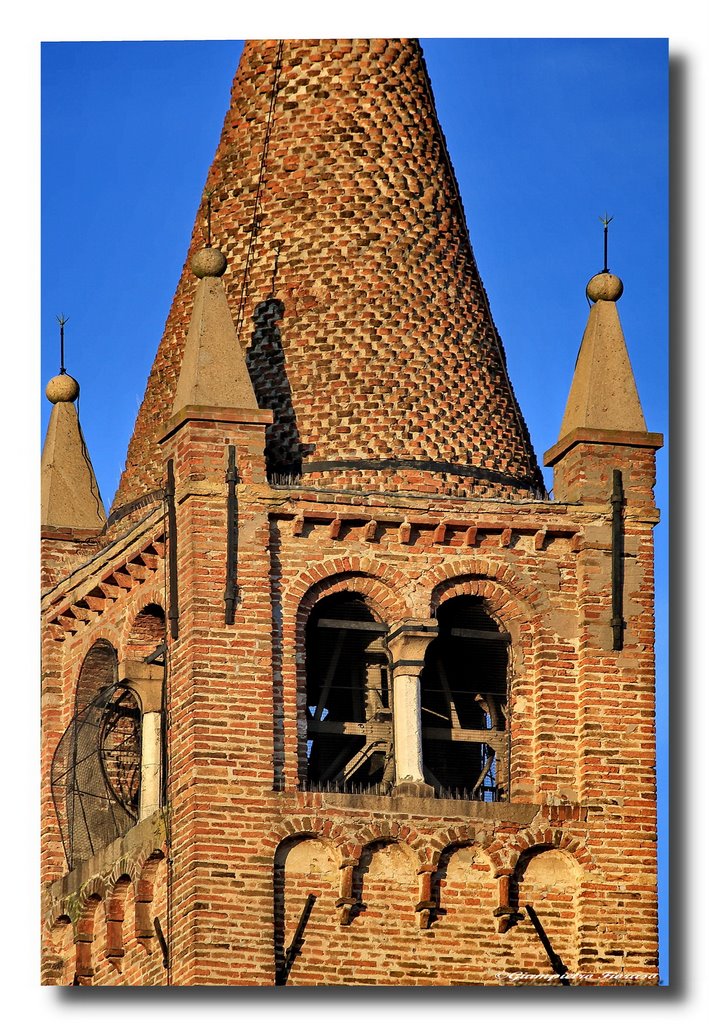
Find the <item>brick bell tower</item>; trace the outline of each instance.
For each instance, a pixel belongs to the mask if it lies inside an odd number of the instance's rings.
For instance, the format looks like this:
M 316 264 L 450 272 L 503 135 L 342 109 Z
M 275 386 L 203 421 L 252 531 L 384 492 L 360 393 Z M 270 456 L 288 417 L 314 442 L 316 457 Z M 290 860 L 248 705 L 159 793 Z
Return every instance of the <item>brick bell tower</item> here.
M 409 39 L 247 42 L 187 259 L 146 389 L 112 511 L 106 521 L 73 406 L 79 386 L 60 375 L 47 390 L 55 406 L 43 462 L 43 981 L 62 985 L 366 985 L 559 984 L 534 927 L 535 914 L 574 984 L 656 984 L 657 965 L 655 835 L 653 605 L 654 453 L 663 440 L 645 426 L 616 309 L 623 284 L 605 269 L 587 287 L 592 304 L 559 440 L 545 457 L 554 470 L 554 501 L 547 496 L 475 263 L 419 44 Z

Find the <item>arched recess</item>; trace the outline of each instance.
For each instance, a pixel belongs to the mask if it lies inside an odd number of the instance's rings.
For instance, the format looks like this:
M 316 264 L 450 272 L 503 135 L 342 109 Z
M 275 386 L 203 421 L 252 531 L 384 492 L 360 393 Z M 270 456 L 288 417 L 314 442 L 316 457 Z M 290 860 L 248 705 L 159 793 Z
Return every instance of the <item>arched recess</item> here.
M 154 654 L 156 650 L 165 640 L 166 620 L 165 612 L 162 606 L 156 602 L 150 602 L 143 607 L 131 622 L 124 646 L 126 659 L 137 660 L 143 660 Z
M 447 984 L 489 983 L 490 961 L 496 938 L 496 923 L 495 912 L 498 902 L 498 888 L 491 861 L 477 842 L 462 842 L 448 846 L 441 852 L 432 881 L 432 896 L 437 908 L 432 916 L 433 926 L 440 934 L 440 940 L 445 941 L 448 951 L 446 960 L 441 962 L 441 969 Z
M 506 799 L 509 794 L 509 736 L 508 723 L 509 657 L 509 634 L 501 630 L 482 597 L 464 594 L 451 597 L 437 607 L 438 634 L 428 647 L 421 677 L 422 737 L 424 775 L 441 796 L 461 790 L 471 798 L 487 801 Z
M 74 928 L 68 915 L 60 914 L 46 932 L 47 938 L 43 960 L 42 984 L 46 985 L 67 986 L 73 984 L 76 968 L 76 950 L 74 938 Z
M 578 966 L 578 927 L 579 895 L 583 871 L 577 860 L 565 850 L 548 845 L 531 847 L 521 853 L 511 878 L 510 891 L 510 906 L 523 915 L 507 933 L 509 956 L 506 969 L 541 975 L 539 984 L 549 984 L 548 976 L 553 976 L 553 969 L 526 910 L 528 904 L 533 907 L 555 952 L 570 972 L 576 971 Z
M 108 640 L 101 638 L 94 642 L 83 660 L 76 685 L 74 713 L 78 714 L 104 690 L 117 682 L 117 668 L 118 662 L 116 650 Z
M 76 943 L 76 965 L 74 984 L 85 986 L 93 985 L 95 972 L 94 961 L 95 956 L 94 941 L 97 929 L 97 917 L 102 911 L 102 893 L 88 888 L 92 895 L 84 896 L 77 924 L 75 937 Z
M 103 955 L 111 968 L 121 974 L 125 955 L 124 923 L 128 898 L 132 887 L 132 881 L 128 874 L 122 873 L 115 881 L 111 887 L 106 902 L 106 947 Z
M 338 861 L 335 851 L 329 843 L 313 835 L 290 836 L 280 843 L 274 854 L 274 951 L 276 984 L 287 984 L 290 977 L 299 985 L 330 984 L 335 973 L 332 947 L 336 918 L 336 905 L 339 893 Z M 302 920 L 301 941 L 294 943 L 299 949 L 292 949 L 298 927 Z
M 417 954 L 412 958 L 412 950 L 421 949 L 422 935 L 416 911 L 419 899 L 419 857 L 404 841 L 384 838 L 367 844 L 363 849 L 353 873 L 352 895 L 355 901 L 350 917 L 351 923 L 343 932 L 349 940 L 351 950 L 363 951 L 365 961 L 376 962 L 376 972 L 355 958 L 349 957 L 341 967 L 342 984 L 382 984 L 382 977 L 389 977 L 391 984 L 407 984 L 429 977 L 428 958 Z
M 69 870 L 128 831 L 137 820 L 139 803 L 141 733 L 139 704 L 133 691 L 117 683 L 117 657 L 115 649 L 107 640 L 99 639 L 91 647 L 82 664 L 77 683 L 74 715 L 56 747 L 51 766 L 51 789 Z

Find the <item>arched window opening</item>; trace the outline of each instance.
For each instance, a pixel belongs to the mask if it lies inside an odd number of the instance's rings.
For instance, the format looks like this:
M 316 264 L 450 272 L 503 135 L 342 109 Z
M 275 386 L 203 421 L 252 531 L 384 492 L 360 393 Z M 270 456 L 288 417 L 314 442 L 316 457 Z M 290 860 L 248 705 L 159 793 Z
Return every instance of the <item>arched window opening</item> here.
M 56 749 L 51 766 L 51 787 L 69 870 L 129 830 L 138 819 L 140 794 L 141 736 L 141 711 L 134 693 L 117 682 L 117 654 L 108 642 L 101 640 L 95 644 L 84 661 L 77 686 L 75 714 Z M 92 690 L 94 698 L 85 703 Z
M 384 641 L 388 626 L 376 621 L 361 596 L 351 592 L 322 599 L 311 613 L 306 631 L 307 699 L 307 788 L 331 788 L 345 791 L 375 787 L 388 787 L 394 780 L 392 720 L 387 659 Z
M 428 648 L 421 678 L 423 768 L 428 782 L 434 786 L 438 795 L 449 795 L 461 790 L 471 798 L 487 801 L 506 799 L 508 795 L 508 732 L 507 725 L 508 659 L 509 637 L 489 615 L 481 598 L 462 596 L 446 601 L 438 610 L 439 634 Z

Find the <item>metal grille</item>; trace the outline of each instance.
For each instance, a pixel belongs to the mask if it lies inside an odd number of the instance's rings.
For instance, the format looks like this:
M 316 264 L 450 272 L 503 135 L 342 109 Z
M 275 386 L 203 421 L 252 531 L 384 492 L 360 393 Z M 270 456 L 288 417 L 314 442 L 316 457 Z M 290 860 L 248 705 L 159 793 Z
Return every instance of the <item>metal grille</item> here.
M 57 746 L 51 768 L 51 789 L 69 870 L 128 831 L 138 819 L 139 807 L 141 731 L 140 710 L 133 692 L 120 685 L 112 684 L 103 689 L 94 700 L 75 715 Z

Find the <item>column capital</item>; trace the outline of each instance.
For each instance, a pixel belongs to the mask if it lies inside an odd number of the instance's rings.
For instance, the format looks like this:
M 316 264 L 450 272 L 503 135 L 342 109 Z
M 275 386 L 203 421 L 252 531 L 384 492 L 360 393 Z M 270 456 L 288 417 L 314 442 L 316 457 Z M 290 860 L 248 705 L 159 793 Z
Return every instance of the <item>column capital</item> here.
M 162 688 L 164 672 L 164 666 L 153 664 L 149 664 L 141 660 L 125 659 L 118 664 L 118 682 L 122 685 L 126 685 L 135 692 L 140 701 L 143 714 L 161 710 L 162 702 Z
M 423 664 L 427 648 L 431 642 L 438 634 L 438 622 L 434 619 L 407 619 L 391 625 L 386 640 L 392 660 L 392 668 L 396 674 L 418 676 Z

